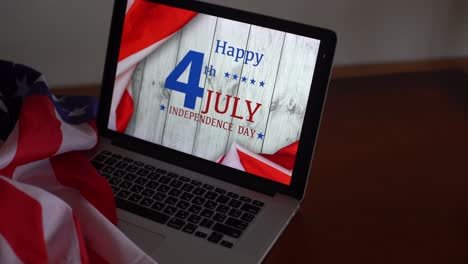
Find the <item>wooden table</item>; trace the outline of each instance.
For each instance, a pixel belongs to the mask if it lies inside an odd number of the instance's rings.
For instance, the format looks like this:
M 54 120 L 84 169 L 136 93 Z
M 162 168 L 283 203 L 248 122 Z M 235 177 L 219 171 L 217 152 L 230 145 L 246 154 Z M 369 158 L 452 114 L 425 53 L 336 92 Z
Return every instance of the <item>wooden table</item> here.
M 468 76 L 460 72 L 446 71 L 341 79 L 333 80 L 330 87 L 311 176 L 306 197 L 300 210 L 268 256 L 265 263 L 336 263 L 340 264 L 359 263 L 468 263 Z
M 468 76 L 458 72 L 432 72 L 334 80 L 331 84 L 306 197 L 300 210 L 267 258 L 266 263 L 337 263 L 341 264 L 358 263 L 425 263 L 468 263 Z

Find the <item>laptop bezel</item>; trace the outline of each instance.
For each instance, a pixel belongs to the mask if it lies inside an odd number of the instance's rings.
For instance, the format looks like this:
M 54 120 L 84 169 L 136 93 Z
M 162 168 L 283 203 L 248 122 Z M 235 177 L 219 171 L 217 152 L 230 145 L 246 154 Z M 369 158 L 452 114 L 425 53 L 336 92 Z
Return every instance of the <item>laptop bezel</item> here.
M 197 12 L 260 26 L 313 38 L 320 40 L 320 45 L 303 124 L 296 160 L 290 186 L 285 185 L 254 175 L 231 168 L 159 145 L 108 129 L 108 123 L 121 39 L 126 11 L 127 1 L 114 1 L 114 5 L 101 91 L 99 111 L 97 123 L 100 135 L 111 139 L 113 143 L 139 153 L 194 171 L 247 188 L 269 194 L 279 192 L 302 200 L 309 175 L 315 143 L 330 76 L 337 38 L 335 33 L 327 29 L 320 28 L 249 12 L 196 1 L 150 0 L 152 2 L 192 10 Z

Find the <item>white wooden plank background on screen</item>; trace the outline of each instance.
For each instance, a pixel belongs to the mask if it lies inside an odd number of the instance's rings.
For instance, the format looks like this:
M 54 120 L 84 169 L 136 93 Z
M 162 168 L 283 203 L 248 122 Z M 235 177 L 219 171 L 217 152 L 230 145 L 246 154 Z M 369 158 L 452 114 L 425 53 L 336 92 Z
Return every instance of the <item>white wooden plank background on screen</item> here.
M 319 41 L 305 37 L 293 35 L 288 33 L 286 35 L 275 88 L 271 105 L 262 151 L 262 153 L 273 153 L 285 146 L 298 140 L 300 135 L 302 125 L 313 75 L 319 45 Z
M 268 29 L 256 26 L 252 26 L 247 49 L 264 55 L 258 66 L 253 66 L 252 62 L 244 65 L 241 76 L 247 77 L 247 82 L 240 82 L 240 84 L 237 96 L 241 98 L 243 106 L 239 108 L 239 115 L 245 118 L 241 120 L 235 118 L 231 119 L 236 129 L 230 135 L 228 147 L 234 141 L 247 148 L 255 152 L 260 152 L 262 147 L 263 140 L 257 137 L 257 133 L 265 134 L 267 122 L 273 91 L 275 87 L 276 77 L 278 70 L 285 34 L 284 32 Z M 244 100 L 249 100 L 252 102 L 251 107 L 252 112 L 258 103 L 263 104 L 255 113 L 253 118 L 254 122 L 247 122 L 249 112 Z M 252 136 L 249 131 L 250 137 L 239 133 L 238 129 L 241 127 L 255 130 Z M 260 87 L 260 82 L 265 82 L 264 87 Z M 250 83 L 251 78 L 255 80 L 255 84 Z
M 233 57 L 227 56 L 216 52 L 217 39 L 223 44 L 227 40 L 226 51 L 228 46 L 232 46 L 237 48 L 241 48 L 245 50 L 247 43 L 250 28 L 249 24 L 242 23 L 230 20 L 219 18 L 217 23 L 210 63 L 216 68 L 217 73 L 216 78 L 209 79 L 205 87 L 205 93 L 209 90 L 223 93 L 220 102 L 220 110 L 223 110 L 226 104 L 226 95 L 236 96 L 239 83 L 239 78 L 237 81 L 230 78 L 225 78 L 223 73 L 227 72 L 230 74 L 235 73 L 240 74 L 243 64 L 240 60 L 236 62 Z M 194 145 L 193 154 L 197 156 L 211 160 L 215 160 L 224 154 L 229 136 L 229 131 L 208 125 L 199 123 L 197 129 Z M 231 118 L 229 113 L 234 101 L 232 97 L 227 114 L 219 114 L 215 112 L 214 107 L 216 94 L 213 92 L 210 109 L 206 115 L 223 121 L 230 122 Z M 208 97 L 206 94 L 203 99 L 201 110 L 205 109 Z
M 210 56 L 217 17 L 199 14 L 189 23 L 183 28 L 181 38 L 177 61 L 178 64 L 186 54 L 191 50 L 203 53 L 204 55 L 202 74 L 200 80 L 199 87 L 204 88 L 206 76 L 204 70 L 205 65 L 209 65 Z M 171 114 L 167 114 L 162 143 L 165 146 L 187 153 L 191 153 L 198 123 L 193 120 L 188 120 L 183 117 Z M 179 108 L 183 108 L 185 98 L 185 94 L 172 90 L 170 94 L 170 100 L 167 111 L 172 106 Z M 189 68 L 187 68 L 183 75 L 179 79 L 180 82 L 187 83 L 188 79 Z M 195 108 L 192 112 L 199 113 L 201 104 L 201 98 L 197 98 Z M 215 74 L 221 74 L 217 72 Z M 206 89 L 205 94 L 206 97 Z
M 143 75 L 146 59 L 143 59 L 137 66 L 133 74 L 132 79 L 130 83 L 131 87 L 130 90 L 133 98 L 134 104 L 134 111 L 128 125 L 126 130 L 125 133 L 129 135 L 134 135 L 135 127 L 135 116 L 138 110 L 138 105 L 143 77 Z
M 155 143 L 160 144 L 162 140 L 162 136 L 167 109 L 163 111 L 159 109 L 161 105 L 167 106 L 169 101 L 169 96 L 170 92 L 164 86 L 166 78 L 175 67 L 180 39 L 180 32 L 178 32 L 164 43 L 150 55 L 147 58 L 144 70 L 143 78 L 135 123 L 135 131 L 134 136 Z

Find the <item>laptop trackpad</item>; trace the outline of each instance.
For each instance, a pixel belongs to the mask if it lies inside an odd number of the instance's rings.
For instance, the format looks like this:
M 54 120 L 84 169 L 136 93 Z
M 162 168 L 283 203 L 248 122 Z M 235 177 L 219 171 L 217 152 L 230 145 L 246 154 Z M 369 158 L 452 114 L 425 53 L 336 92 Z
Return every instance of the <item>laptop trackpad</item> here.
M 153 256 L 157 248 L 161 245 L 164 238 L 162 235 L 140 227 L 131 223 L 124 221 L 126 220 L 119 219 L 118 224 L 119 229 L 139 247 L 146 253 L 151 256 Z

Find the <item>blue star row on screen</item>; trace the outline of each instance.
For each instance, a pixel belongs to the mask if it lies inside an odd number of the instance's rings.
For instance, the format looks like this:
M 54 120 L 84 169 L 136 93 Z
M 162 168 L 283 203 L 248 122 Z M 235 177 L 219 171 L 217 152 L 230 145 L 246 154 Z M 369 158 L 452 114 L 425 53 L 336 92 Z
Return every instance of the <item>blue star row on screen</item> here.
M 251 85 L 255 85 L 258 82 L 258 83 L 260 87 L 265 87 L 265 81 L 260 81 L 259 83 L 258 81 L 253 78 L 249 79 L 245 76 L 241 76 L 234 73 L 235 74 L 228 73 L 230 72 L 225 72 L 224 75 L 225 78 L 235 80 L 240 80 L 241 82 L 250 83 Z

